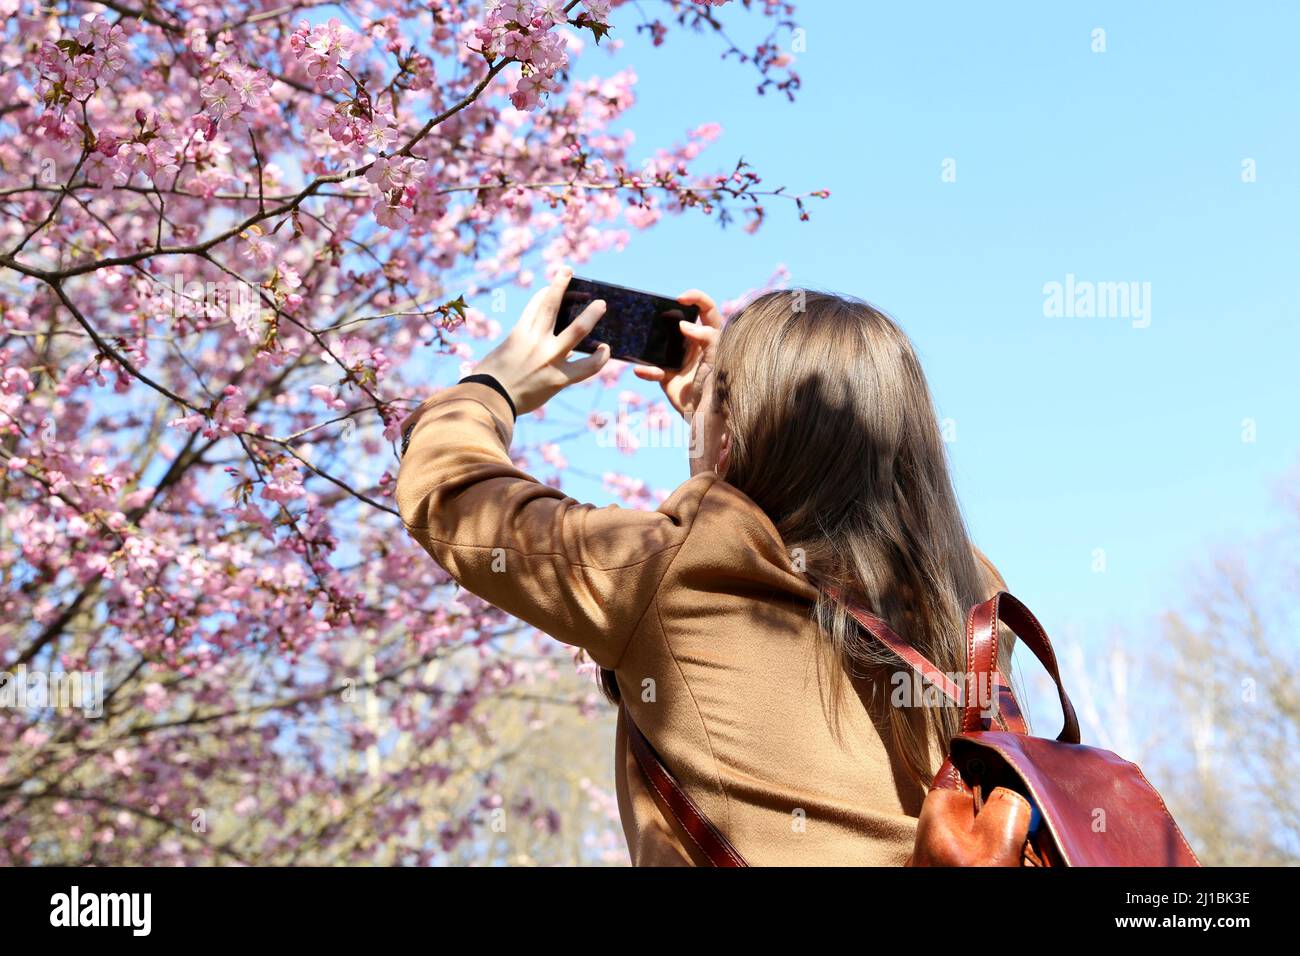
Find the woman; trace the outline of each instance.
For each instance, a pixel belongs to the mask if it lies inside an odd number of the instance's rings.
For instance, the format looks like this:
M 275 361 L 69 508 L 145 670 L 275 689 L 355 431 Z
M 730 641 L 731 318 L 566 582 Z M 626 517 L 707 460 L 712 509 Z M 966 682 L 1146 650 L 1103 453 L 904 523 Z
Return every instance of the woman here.
M 964 669 L 964 612 L 1005 585 L 969 540 L 948 475 L 945 452 L 925 379 L 908 339 L 890 319 L 864 303 L 821 293 L 778 290 L 756 298 L 725 324 L 712 299 L 694 290 L 679 301 L 700 306 L 700 322 L 683 324 L 689 358 L 680 373 L 637 366 L 637 376 L 661 383 L 669 401 L 692 422 L 691 476 L 654 512 L 580 504 L 515 468 L 508 454 L 515 415 L 533 411 L 566 386 L 596 374 L 608 359 L 608 350 L 568 362 L 569 352 L 597 323 L 605 304 L 596 301 L 563 333 L 554 335 L 554 318 L 571 271 L 564 269 L 528 306 L 511 335 L 479 364 L 475 377 L 432 395 L 404 424 L 409 439 L 396 490 L 407 531 L 465 588 L 561 641 L 583 648 L 603 670 L 607 695 L 624 701 L 633 719 L 698 806 L 752 865 L 902 865 L 910 853 L 923 797 L 958 721 L 954 709 L 913 693 L 911 675 L 825 594 L 831 584 L 870 608 L 947 673 Z M 621 709 L 616 736 L 616 784 L 621 817 L 634 865 L 698 864 L 705 862 L 671 815 L 661 811 L 635 762 Z

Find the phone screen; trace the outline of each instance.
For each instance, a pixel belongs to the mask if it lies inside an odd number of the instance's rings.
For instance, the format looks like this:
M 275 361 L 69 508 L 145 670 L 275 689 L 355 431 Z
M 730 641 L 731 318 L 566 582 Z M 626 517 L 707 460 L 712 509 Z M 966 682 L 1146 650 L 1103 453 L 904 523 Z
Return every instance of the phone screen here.
M 679 321 L 696 321 L 699 307 L 679 303 L 674 299 L 574 276 L 570 279 L 556 319 L 555 332 L 568 327 L 591 301 L 602 299 L 606 302 L 606 311 L 590 334 L 574 347 L 579 351 L 593 353 L 601 342 L 608 344 L 613 358 L 674 370 L 682 368 L 685 361 L 686 341 L 679 328 Z

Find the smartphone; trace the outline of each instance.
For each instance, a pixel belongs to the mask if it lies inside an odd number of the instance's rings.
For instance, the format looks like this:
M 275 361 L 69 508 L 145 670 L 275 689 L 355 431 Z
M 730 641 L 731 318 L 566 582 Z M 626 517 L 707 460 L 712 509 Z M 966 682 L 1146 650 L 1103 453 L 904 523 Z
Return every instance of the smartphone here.
M 557 315 L 555 329 L 557 333 L 570 325 L 592 301 L 600 299 L 606 303 L 606 311 L 590 334 L 575 346 L 576 351 L 592 353 L 602 343 L 609 344 L 612 358 L 674 370 L 681 369 L 685 362 L 687 340 L 678 327 L 681 320 L 695 322 L 700 312 L 697 305 L 684 305 L 670 298 L 575 276 L 570 279 Z

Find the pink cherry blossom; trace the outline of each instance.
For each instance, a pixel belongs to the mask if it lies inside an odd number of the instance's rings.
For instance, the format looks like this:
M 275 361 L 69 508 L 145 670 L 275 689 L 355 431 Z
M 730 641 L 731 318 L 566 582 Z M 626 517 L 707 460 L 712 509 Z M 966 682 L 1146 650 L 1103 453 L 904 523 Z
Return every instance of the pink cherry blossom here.
M 711 123 L 662 141 L 636 138 L 637 75 L 616 44 L 642 22 L 637 8 L 610 0 L 366 1 L 342 19 L 295 21 L 302 11 L 258 2 L 70 3 L 29 8 L 1 0 L 0 165 L 8 175 L 0 220 L 0 418 L 6 498 L 0 513 L 0 568 L 14 585 L 0 594 L 0 666 L 102 674 L 111 705 L 97 718 L 74 708 L 0 711 L 0 864 L 423 864 L 475 860 L 489 841 L 479 810 L 491 804 L 522 815 L 528 832 L 592 831 L 592 852 L 626 859 L 619 834 L 562 817 L 529 779 L 507 796 L 480 771 L 511 758 L 492 721 L 506 697 L 531 726 L 549 715 L 519 692 L 573 670 L 572 656 L 455 585 L 402 531 L 393 500 L 401 421 L 438 384 L 453 380 L 515 320 L 527 290 L 567 263 L 626 248 L 666 216 L 760 222 L 763 203 L 799 214 L 812 194 L 767 188 Z M 663 493 L 635 479 L 576 467 L 607 434 L 626 438 L 669 417 L 661 402 L 617 410 L 627 365 L 612 361 L 574 402 L 557 402 L 518 422 L 512 454 L 558 482 L 579 481 L 632 507 L 656 507 Z M 680 3 L 680 15 L 761 19 L 764 34 L 788 30 L 789 5 L 763 2 L 717 11 L 717 4 Z M 798 85 L 768 38 L 742 68 L 789 92 Z M 582 792 L 596 814 L 617 815 L 612 796 L 589 784 Z M 607 719 L 586 689 L 568 701 L 576 713 Z

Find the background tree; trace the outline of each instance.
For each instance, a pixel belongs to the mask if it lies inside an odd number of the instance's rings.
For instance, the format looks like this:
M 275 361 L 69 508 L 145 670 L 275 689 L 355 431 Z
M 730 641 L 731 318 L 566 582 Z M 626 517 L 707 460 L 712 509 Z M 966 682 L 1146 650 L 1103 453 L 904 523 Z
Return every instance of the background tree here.
M 622 123 L 636 96 L 630 69 L 575 80 L 574 63 L 599 47 L 617 55 L 621 31 L 644 30 L 661 46 L 674 28 L 709 32 L 763 90 L 793 96 L 799 81 L 779 40 L 791 28 L 789 4 L 743 0 L 762 37 L 749 51 L 730 41 L 714 1 L 658 3 L 662 20 L 606 0 L 300 2 L 174 0 L 34 3 L 0 0 L 6 16 L 0 48 L 0 359 L 0 486 L 0 668 L 11 675 L 92 672 L 105 677 L 101 717 L 52 702 L 0 709 L 0 863 L 335 863 L 608 857 L 608 838 L 558 814 L 583 802 L 610 809 L 579 760 L 543 779 L 530 751 L 542 724 L 559 737 L 595 701 L 562 649 L 463 592 L 402 534 L 391 499 L 396 428 L 441 363 L 460 363 L 501 328 L 477 303 L 508 313 L 504 289 L 534 285 L 537 271 L 626 245 L 632 232 L 684 211 L 756 227 L 776 200 L 803 217 L 805 196 L 765 189 L 745 162 L 702 172 L 698 158 L 718 127 L 685 130 L 680 142 L 635 155 Z M 521 427 L 520 464 L 564 471 L 560 444 L 529 445 Z M 611 475 L 611 486 L 631 504 L 652 506 L 655 496 L 636 482 Z M 570 827 L 567 843 L 533 839 Z M 589 387 L 612 388 L 617 370 Z
M 1300 786 L 1293 771 L 1300 734 L 1300 695 L 1293 679 L 1300 670 L 1300 645 L 1295 636 L 1300 625 L 1300 505 L 1293 479 L 1283 497 L 1278 528 L 1258 539 L 1220 548 L 1190 564 L 1188 596 L 1146 631 L 1120 630 L 1105 643 L 1085 649 L 1078 641 L 1063 641 L 1064 678 L 1085 728 L 1084 742 L 1110 749 L 1139 764 L 1166 801 L 1192 847 L 1205 865 L 1294 865 L 1300 861 Z M 1054 725 L 1059 708 L 1049 704 L 1036 715 L 1035 731 Z M 1034 676 L 1037 701 L 1054 700 L 1044 677 Z M 1025 672 L 1038 671 L 1038 663 L 1025 659 Z

